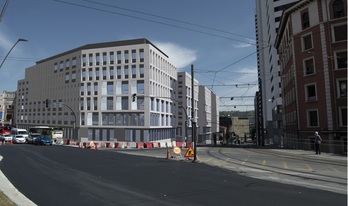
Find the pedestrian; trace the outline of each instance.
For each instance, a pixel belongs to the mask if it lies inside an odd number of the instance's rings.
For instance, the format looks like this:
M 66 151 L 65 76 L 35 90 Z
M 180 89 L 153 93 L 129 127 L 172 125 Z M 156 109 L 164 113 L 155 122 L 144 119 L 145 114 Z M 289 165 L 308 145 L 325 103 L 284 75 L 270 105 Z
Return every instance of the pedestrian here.
M 322 140 L 319 134 L 317 133 L 319 132 L 315 132 L 315 146 L 316 154 L 319 154 L 320 156 L 321 152 L 321 147 L 320 149 Z
M 3 136 L 0 136 L 0 137 L 2 144 L 3 145 L 4 145 L 5 139 Z

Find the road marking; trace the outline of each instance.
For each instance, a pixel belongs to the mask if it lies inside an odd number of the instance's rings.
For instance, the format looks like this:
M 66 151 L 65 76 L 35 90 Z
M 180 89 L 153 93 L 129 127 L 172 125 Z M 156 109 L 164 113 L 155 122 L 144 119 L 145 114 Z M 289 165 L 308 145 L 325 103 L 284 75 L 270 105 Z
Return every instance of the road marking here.
M 335 172 L 339 172 L 339 170 L 335 169 L 337 168 L 331 167 L 333 171 L 334 169 Z
M 309 170 L 313 171 L 313 169 L 307 164 L 304 165 L 307 167 L 308 171 Z
M 288 169 L 288 166 L 286 162 L 283 162 L 283 165 L 285 169 Z
M 248 160 L 248 158 L 247 158 L 242 162 L 243 166 Z
M 267 165 L 266 164 L 266 160 L 263 160 L 262 163 L 263 166 Z

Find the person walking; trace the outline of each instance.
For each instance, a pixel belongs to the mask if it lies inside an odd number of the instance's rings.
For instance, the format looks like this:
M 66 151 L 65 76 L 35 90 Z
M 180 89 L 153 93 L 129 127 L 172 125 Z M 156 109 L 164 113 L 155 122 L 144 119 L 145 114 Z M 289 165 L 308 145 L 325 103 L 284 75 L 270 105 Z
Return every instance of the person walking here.
M 315 132 L 315 146 L 316 154 L 319 154 L 320 156 L 321 152 L 321 144 L 322 140 L 319 134 L 317 133 L 319 132 Z

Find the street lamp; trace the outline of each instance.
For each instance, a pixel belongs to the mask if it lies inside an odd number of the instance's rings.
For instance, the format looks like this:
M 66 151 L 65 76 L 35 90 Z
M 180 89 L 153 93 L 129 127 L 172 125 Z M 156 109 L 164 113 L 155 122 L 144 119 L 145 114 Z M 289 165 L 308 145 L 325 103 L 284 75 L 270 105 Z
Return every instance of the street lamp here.
M 0 69 L 9 55 L 10 53 L 13 49 L 18 43 L 18 42 L 23 41 L 23 42 L 27 42 L 28 40 L 20 38 L 20 39 L 17 40 L 17 41 L 12 47 L 6 55 L 1 64 L 0 67 Z

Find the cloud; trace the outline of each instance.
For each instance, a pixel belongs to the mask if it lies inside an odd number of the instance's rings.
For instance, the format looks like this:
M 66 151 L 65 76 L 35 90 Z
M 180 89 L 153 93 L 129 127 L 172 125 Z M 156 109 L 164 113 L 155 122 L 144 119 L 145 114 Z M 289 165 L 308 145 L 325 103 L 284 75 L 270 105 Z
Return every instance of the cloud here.
M 235 48 L 245 48 L 253 46 L 251 43 L 239 43 L 238 45 L 234 45 Z
M 161 50 L 169 56 L 170 61 L 175 67 L 179 68 L 183 68 L 188 66 L 194 62 L 197 58 L 197 52 L 191 49 L 186 48 L 177 44 L 172 43 L 168 42 L 154 42 L 155 45 Z

